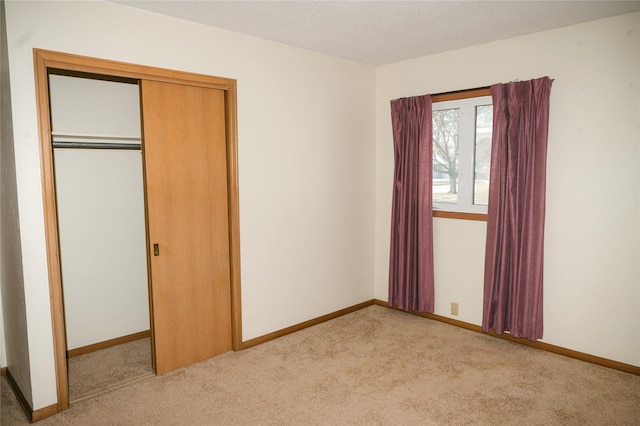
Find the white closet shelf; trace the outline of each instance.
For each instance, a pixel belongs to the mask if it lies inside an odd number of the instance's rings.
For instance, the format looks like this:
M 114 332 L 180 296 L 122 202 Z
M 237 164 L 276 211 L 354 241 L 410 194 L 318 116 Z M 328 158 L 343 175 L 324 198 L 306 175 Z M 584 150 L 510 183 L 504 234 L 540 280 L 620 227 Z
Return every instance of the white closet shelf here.
M 130 142 L 133 143 L 138 143 L 142 140 L 140 136 L 124 135 L 91 134 L 85 134 L 62 132 L 51 132 L 52 137 L 54 141 L 67 140 L 79 140 L 102 141 L 118 141 L 122 143 Z

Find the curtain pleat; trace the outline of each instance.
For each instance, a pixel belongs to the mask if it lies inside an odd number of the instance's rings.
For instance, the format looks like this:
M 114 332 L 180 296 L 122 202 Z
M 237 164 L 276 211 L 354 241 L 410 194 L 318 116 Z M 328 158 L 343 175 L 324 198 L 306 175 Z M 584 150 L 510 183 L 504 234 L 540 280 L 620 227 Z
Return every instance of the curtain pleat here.
M 394 179 L 392 209 L 391 240 L 389 280 L 389 304 L 403 310 L 410 310 L 432 313 L 434 308 L 433 238 L 432 225 L 432 111 L 431 96 L 426 95 L 414 97 L 398 99 L 391 102 L 391 109 L 394 149 Z
M 499 335 L 507 331 L 512 335 L 535 341 L 543 336 L 543 254 L 545 212 L 546 166 L 550 90 L 553 80 L 547 77 L 539 79 L 491 86 L 493 105 L 493 130 L 486 247 L 483 314 L 483 331 L 494 329 Z

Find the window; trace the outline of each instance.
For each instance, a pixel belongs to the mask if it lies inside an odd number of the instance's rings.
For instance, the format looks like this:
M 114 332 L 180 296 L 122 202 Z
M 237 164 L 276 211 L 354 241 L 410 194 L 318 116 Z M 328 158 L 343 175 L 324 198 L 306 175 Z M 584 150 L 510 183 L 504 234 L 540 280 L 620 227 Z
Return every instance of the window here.
M 454 212 L 477 213 L 486 213 L 487 211 L 493 113 L 491 96 L 469 97 L 463 99 L 438 101 L 438 94 L 433 99 L 432 113 L 433 135 L 433 209 Z

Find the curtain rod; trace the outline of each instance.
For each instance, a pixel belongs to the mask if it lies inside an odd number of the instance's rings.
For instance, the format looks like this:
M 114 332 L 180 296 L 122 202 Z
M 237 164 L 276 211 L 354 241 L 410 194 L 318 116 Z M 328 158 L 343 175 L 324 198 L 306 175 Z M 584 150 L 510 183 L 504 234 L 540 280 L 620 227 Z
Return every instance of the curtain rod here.
M 481 87 L 478 87 L 474 88 L 457 90 L 453 91 L 443 92 L 439 93 L 431 94 L 431 96 L 440 96 L 457 94 L 467 92 L 483 90 L 488 90 L 492 87 L 490 86 L 485 86 Z
M 437 93 L 428 95 L 432 98 L 435 97 L 443 97 L 454 96 L 462 94 L 469 92 L 471 92 L 483 90 L 490 90 L 491 86 L 482 86 L 484 87 L 479 87 L 468 89 L 464 89 L 446 92 Z M 392 102 L 398 100 L 404 98 L 395 98 L 397 99 L 392 99 Z

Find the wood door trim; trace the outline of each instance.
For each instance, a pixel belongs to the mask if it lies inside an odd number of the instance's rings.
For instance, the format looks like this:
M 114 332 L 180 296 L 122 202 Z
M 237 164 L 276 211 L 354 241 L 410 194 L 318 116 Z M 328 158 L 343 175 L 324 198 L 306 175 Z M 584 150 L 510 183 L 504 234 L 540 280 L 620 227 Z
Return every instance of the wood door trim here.
M 142 79 L 214 88 L 227 91 L 235 84 L 235 80 L 232 79 L 182 71 L 159 68 L 116 61 L 39 49 L 34 49 L 37 55 L 41 56 L 48 68 L 87 73 L 136 79 Z
M 37 109 L 39 127 L 46 243 L 49 285 L 57 387 L 58 411 L 69 409 L 69 398 L 68 377 L 66 361 L 66 339 L 63 304 L 61 271 L 51 138 L 48 80 L 49 70 L 56 69 L 135 79 L 140 80 L 144 79 L 220 89 L 225 91 L 227 135 L 227 159 L 229 214 L 229 252 L 231 276 L 231 314 L 232 350 L 240 350 L 242 341 L 239 215 L 239 198 L 237 144 L 237 93 L 236 80 L 232 79 L 120 62 L 34 48 L 34 59 Z
M 240 255 L 239 188 L 237 124 L 237 90 L 235 81 L 225 93 L 227 138 L 227 168 L 229 223 L 229 253 L 231 261 L 230 266 L 231 296 L 232 334 L 232 350 L 237 351 L 242 350 L 242 319 L 240 278 L 241 274 Z
M 66 353 L 66 335 L 63 304 L 62 286 L 57 217 L 51 134 L 50 104 L 49 99 L 47 65 L 44 57 L 34 51 L 35 74 L 40 143 L 41 162 L 43 186 L 43 198 L 47 257 L 54 351 L 54 357 L 56 372 L 58 411 L 69 409 L 69 390 Z

